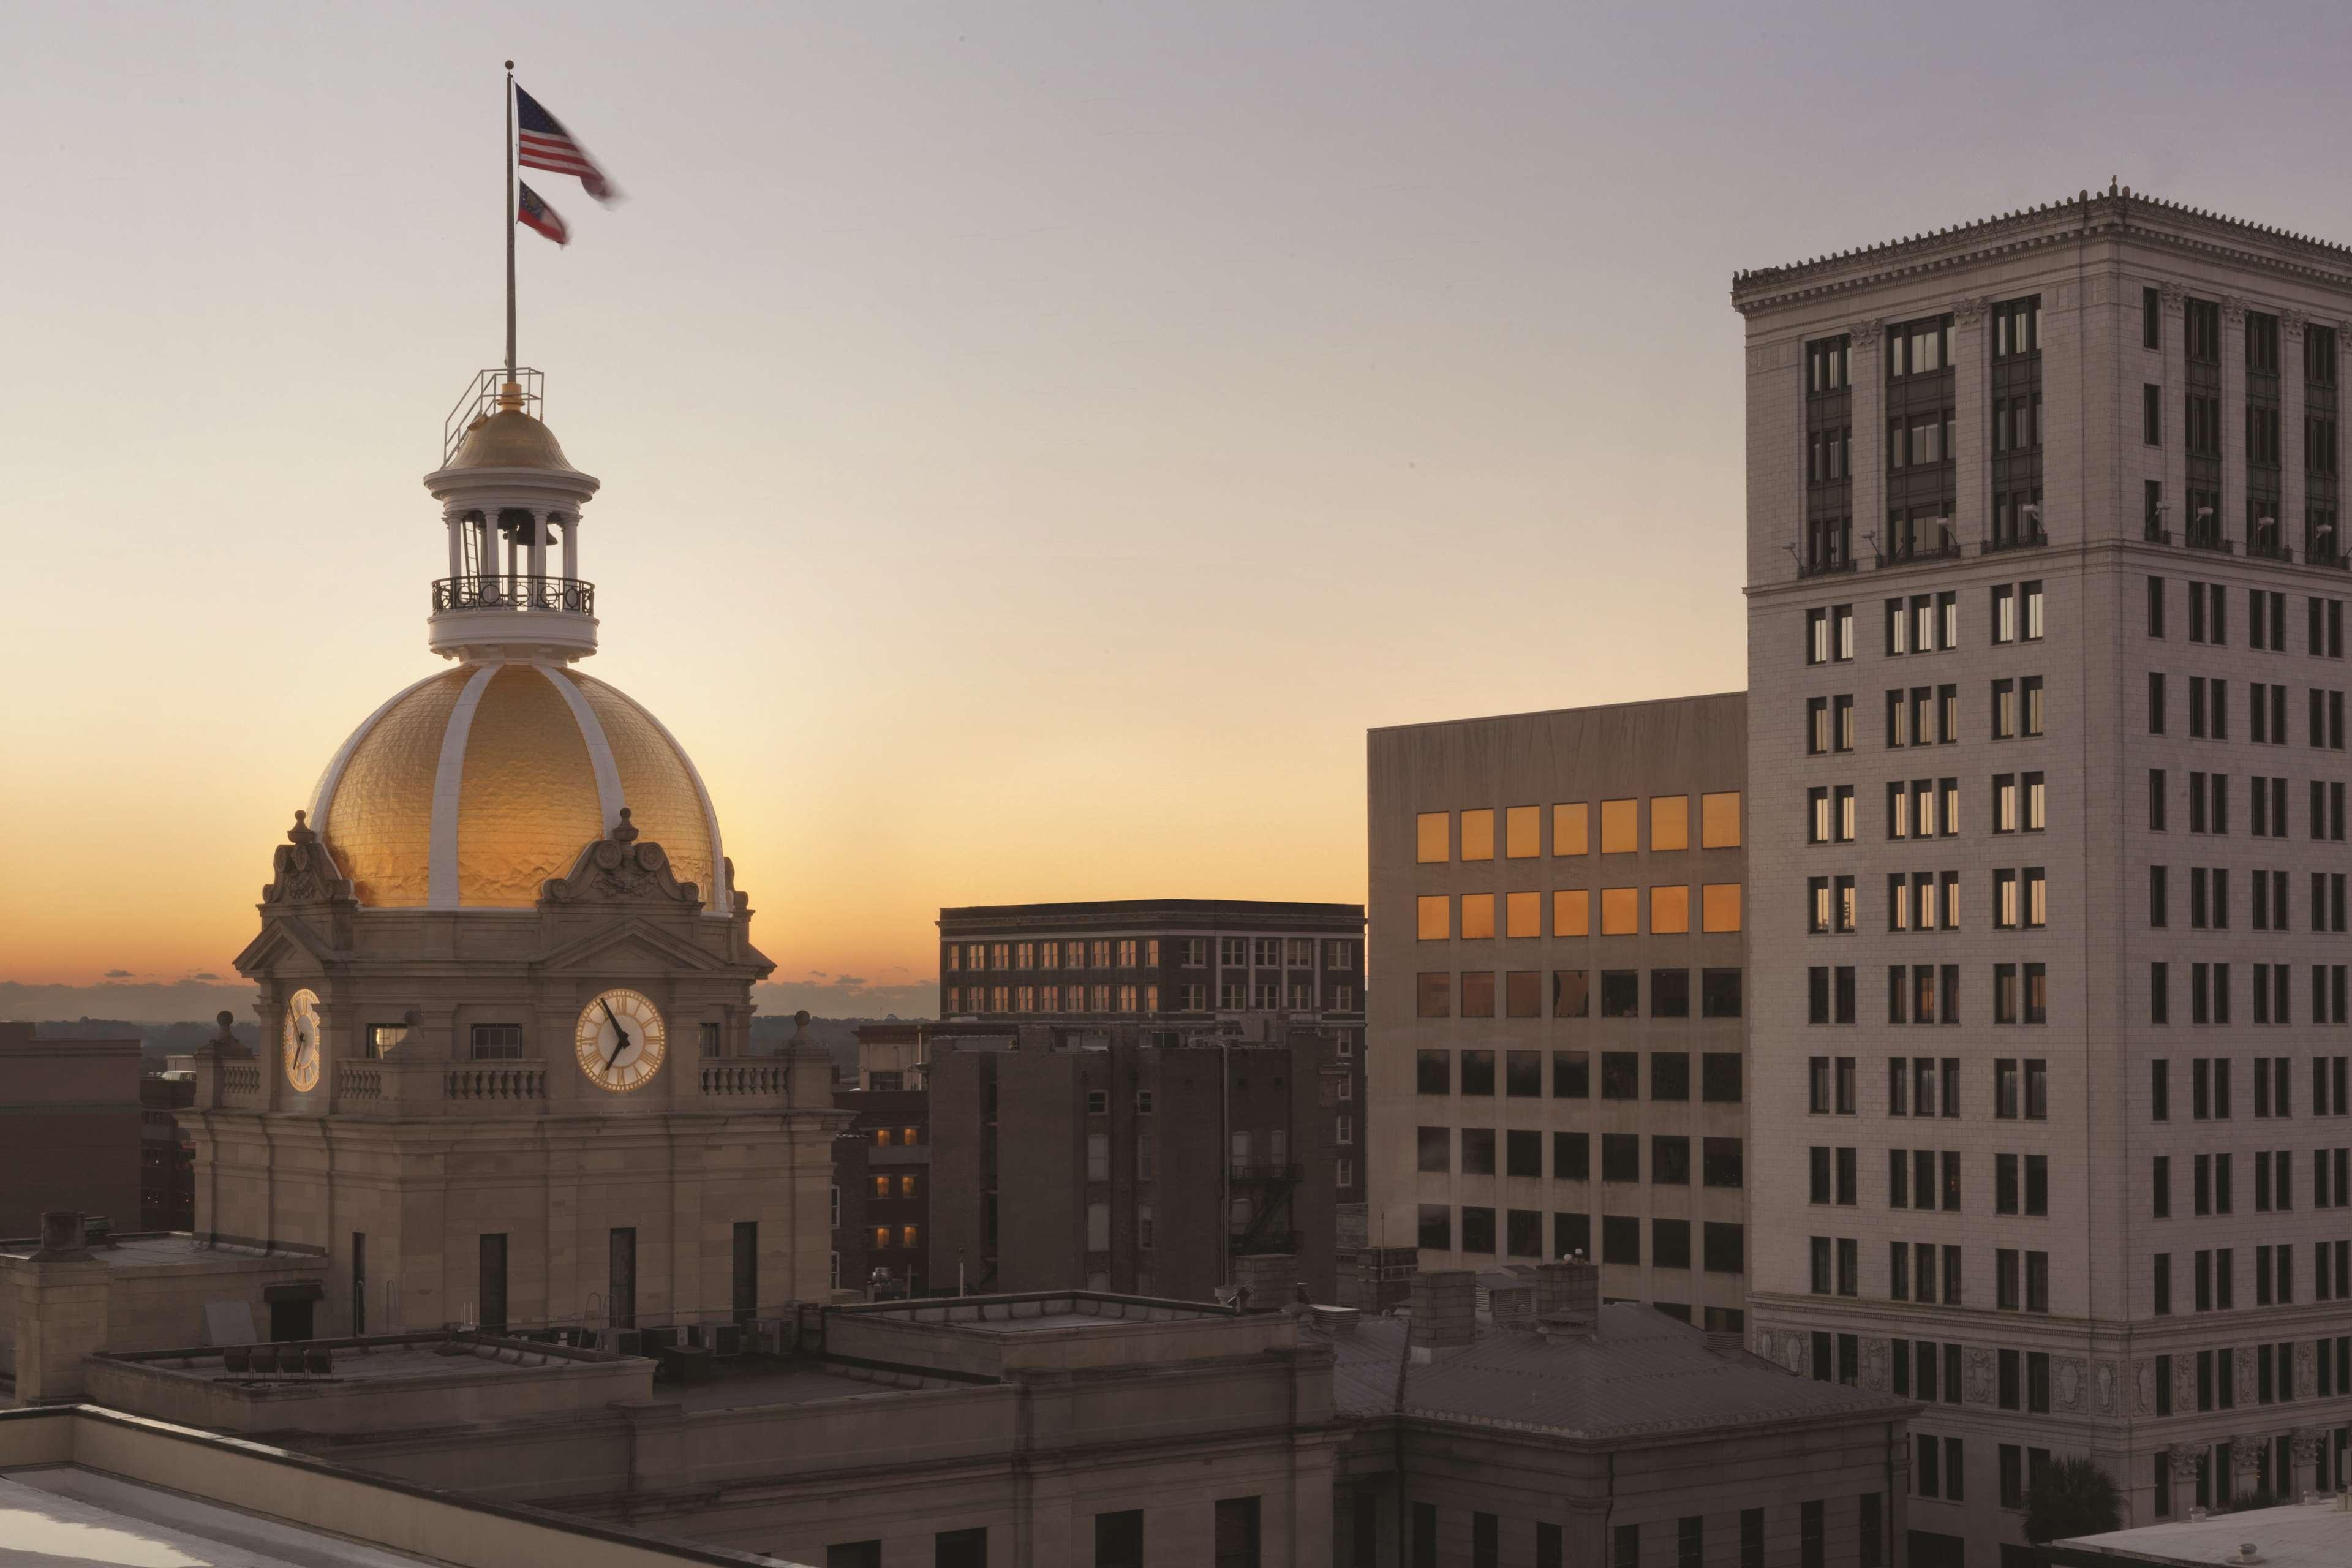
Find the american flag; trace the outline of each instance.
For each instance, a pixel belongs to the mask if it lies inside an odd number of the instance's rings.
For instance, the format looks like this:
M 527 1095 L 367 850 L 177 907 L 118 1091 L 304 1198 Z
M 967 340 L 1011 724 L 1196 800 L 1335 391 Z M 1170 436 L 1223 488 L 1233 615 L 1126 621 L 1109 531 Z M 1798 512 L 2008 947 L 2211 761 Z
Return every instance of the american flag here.
M 563 220 L 526 184 L 519 184 L 520 192 L 517 221 L 562 246 L 568 244 L 568 228 Z
M 518 162 L 523 166 L 577 175 L 589 195 L 601 202 L 609 202 L 618 195 L 607 178 L 558 121 L 519 85 L 515 88 L 518 122 Z

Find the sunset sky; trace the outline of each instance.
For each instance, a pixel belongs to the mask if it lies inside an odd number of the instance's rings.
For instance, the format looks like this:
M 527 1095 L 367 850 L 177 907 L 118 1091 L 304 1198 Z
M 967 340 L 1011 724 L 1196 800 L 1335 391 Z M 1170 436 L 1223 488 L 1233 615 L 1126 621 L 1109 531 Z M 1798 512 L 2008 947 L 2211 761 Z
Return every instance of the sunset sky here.
M 550 425 L 604 489 L 583 527 L 583 574 L 598 583 L 604 650 L 589 668 L 658 712 L 702 767 L 780 983 L 762 1003 L 842 1014 L 925 1008 L 941 904 L 1147 896 L 1360 899 L 1366 727 L 1740 686 L 1740 325 L 1725 300 L 1730 272 L 1950 224 L 2106 183 L 2349 239 L 2337 150 L 2347 142 L 2342 6 L 2132 6 L 1391 5 L 12 5 L 0 8 L 0 141 L 10 149 L 0 268 L 0 534 L 7 545 L 0 1016 L 194 1016 L 247 937 L 272 848 L 340 740 L 385 696 L 436 667 L 423 640 L 427 584 L 444 569 L 437 509 L 421 488 L 451 401 L 500 352 L 500 59 L 605 163 L 629 198 L 608 211 L 553 174 L 531 182 L 572 227 L 569 249 L 521 235 L 522 358 L 548 373 Z

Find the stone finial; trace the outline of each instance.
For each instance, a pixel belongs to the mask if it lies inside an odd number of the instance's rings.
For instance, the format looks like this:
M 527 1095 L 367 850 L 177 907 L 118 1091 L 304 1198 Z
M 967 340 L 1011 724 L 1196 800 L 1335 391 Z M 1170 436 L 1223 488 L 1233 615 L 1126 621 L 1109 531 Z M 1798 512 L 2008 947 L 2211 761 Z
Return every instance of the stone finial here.
M 308 846 L 317 842 L 318 834 L 307 825 L 307 814 L 305 810 L 298 809 L 294 814 L 294 823 L 286 835 L 289 842 L 298 846 Z
M 614 841 L 625 844 L 634 842 L 639 836 L 639 831 L 631 820 L 632 815 L 631 807 L 622 806 L 618 813 L 619 819 L 610 832 L 609 837 Z
M 796 1010 L 793 1016 L 794 1030 L 793 1044 L 798 1045 L 806 1044 L 806 1033 L 811 1016 L 806 1009 Z

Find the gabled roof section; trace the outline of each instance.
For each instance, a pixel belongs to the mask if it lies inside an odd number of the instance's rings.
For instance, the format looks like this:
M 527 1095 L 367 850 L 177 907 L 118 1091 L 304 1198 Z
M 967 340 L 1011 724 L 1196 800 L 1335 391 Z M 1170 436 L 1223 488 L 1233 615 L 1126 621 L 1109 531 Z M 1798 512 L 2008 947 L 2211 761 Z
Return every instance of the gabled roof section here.
M 1732 286 L 1733 307 L 1744 313 L 2053 245 L 2075 243 L 2087 233 L 2110 238 L 2126 230 L 2139 239 L 2352 291 L 2352 247 L 2135 192 L 2112 182 L 2105 193 L 2083 190 L 2075 196 L 1781 266 L 1734 272 Z

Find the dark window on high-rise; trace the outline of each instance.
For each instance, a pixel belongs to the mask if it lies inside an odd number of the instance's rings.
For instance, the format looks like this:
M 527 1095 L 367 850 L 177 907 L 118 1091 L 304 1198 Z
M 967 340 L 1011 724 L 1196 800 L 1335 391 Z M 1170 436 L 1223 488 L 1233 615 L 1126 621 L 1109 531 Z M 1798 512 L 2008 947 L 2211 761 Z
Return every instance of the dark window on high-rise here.
M 1743 1016 L 1743 971 L 1738 968 L 1709 968 L 1702 971 L 1702 1016 L 1709 1018 L 1736 1018 Z

